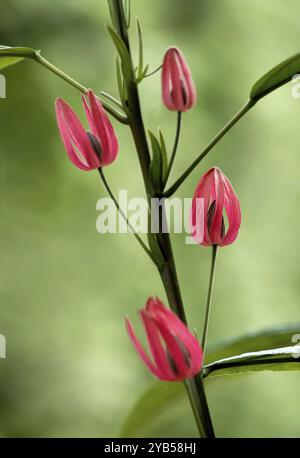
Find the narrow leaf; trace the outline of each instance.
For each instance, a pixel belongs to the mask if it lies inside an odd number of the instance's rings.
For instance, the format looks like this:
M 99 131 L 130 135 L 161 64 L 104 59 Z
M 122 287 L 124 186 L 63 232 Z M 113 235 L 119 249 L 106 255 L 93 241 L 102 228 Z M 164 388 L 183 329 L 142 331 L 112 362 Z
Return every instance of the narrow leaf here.
M 149 68 L 149 64 L 147 64 L 144 69 L 143 72 L 143 74 L 142 78 L 144 79 L 145 78 Z
M 114 10 L 112 3 L 113 0 L 108 0 L 109 12 L 111 20 L 113 27 L 117 28 L 115 27 L 117 26 Z
M 156 232 L 152 232 L 152 226 L 151 215 L 149 215 L 148 220 L 148 234 L 147 234 L 149 246 L 157 264 L 161 268 L 165 262 L 160 246 L 158 241 Z
M 113 41 L 117 51 L 120 57 L 124 74 L 127 80 L 131 80 L 134 77 L 131 64 L 131 59 L 128 50 L 125 45 L 123 41 L 117 33 L 112 27 L 108 26 L 107 25 L 107 29 Z
M 163 185 L 162 176 L 163 172 L 162 165 L 162 155 L 160 145 L 157 139 L 153 133 L 149 130 L 148 132 L 149 134 L 152 150 L 152 158 L 150 166 L 150 178 L 153 190 L 155 193 L 159 193 L 162 189 L 162 183 Z
M 242 337 L 230 339 L 220 344 L 208 348 L 207 357 L 204 363 L 210 363 L 214 361 L 247 352 L 253 352 L 262 350 L 266 350 L 274 348 L 285 347 L 291 345 L 293 336 L 300 333 L 300 323 L 295 323 L 273 328 L 265 329 L 261 331 L 248 334 Z
M 100 95 L 109 101 L 115 104 L 118 108 L 123 110 L 123 106 L 121 102 L 110 94 L 105 92 L 106 91 L 101 91 Z
M 124 108 L 125 106 L 126 108 L 126 101 L 127 97 L 126 94 L 126 90 L 123 78 L 121 69 L 120 60 L 119 56 L 117 54 L 116 59 L 116 72 L 118 88 L 120 98 Z
M 129 29 L 131 20 L 131 0 L 125 0 L 125 17 L 126 25 L 127 29 Z
M 167 154 L 166 145 L 162 131 L 159 128 L 159 133 L 160 145 L 162 161 L 162 167 L 163 183 L 165 183 L 166 175 L 167 177 L 168 163 L 168 159 Z
M 139 20 L 137 18 L 138 41 L 139 45 L 139 56 L 138 67 L 137 80 L 140 81 L 143 77 L 143 65 L 144 67 L 143 60 L 143 40 L 141 28 Z
M 253 86 L 250 93 L 250 99 L 256 102 L 257 101 L 269 93 L 281 86 L 290 81 L 295 74 L 300 73 L 300 53 L 297 54 L 287 59 L 279 64 L 273 68 L 258 80 Z
M 13 65 L 25 59 L 26 58 L 31 58 L 35 59 L 37 51 L 31 48 L 25 47 L 14 47 L 0 46 L 0 69 L 3 69 L 11 65 Z
M 236 374 L 253 372 L 265 370 L 278 371 L 287 371 L 300 370 L 300 348 L 292 346 L 269 350 L 265 350 L 257 352 L 250 352 L 216 361 L 206 366 L 203 371 L 204 375 L 204 378 L 211 376 L 235 375 Z

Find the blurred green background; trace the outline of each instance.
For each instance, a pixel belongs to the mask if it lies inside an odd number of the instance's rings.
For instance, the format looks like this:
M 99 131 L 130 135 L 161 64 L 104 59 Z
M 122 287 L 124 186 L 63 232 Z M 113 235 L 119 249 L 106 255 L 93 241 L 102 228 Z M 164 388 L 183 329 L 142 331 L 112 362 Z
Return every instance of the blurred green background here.
M 7 79 L 7 99 L 0 99 L 1 203 L 1 288 L 0 331 L 7 339 L 7 360 L 0 360 L 0 436 L 98 436 L 105 437 L 118 436 L 122 422 L 140 394 L 153 383 L 153 379 L 136 356 L 124 331 L 123 317 L 128 314 L 139 327 L 136 311 L 143 306 L 147 297 L 156 293 L 165 301 L 160 279 L 131 235 L 99 235 L 96 231 L 96 202 L 104 193 L 96 173 L 82 173 L 69 162 L 58 135 L 54 114 L 54 99 L 63 96 L 76 110 L 81 111 L 80 93 L 33 61 L 26 61 L 2 71 Z M 242 226 L 237 244 L 219 251 L 209 342 L 214 344 L 228 338 L 267 327 L 299 321 L 300 273 L 299 253 L 300 147 L 299 129 L 300 100 L 291 97 L 291 83 L 261 101 L 215 149 L 185 183 L 178 195 L 190 197 L 201 174 L 210 166 L 217 165 L 229 176 L 240 198 L 243 215 Z M 263 0 L 132 0 L 133 17 L 139 16 L 144 32 L 146 60 L 153 69 L 158 66 L 167 47 L 175 44 L 182 49 L 192 70 L 198 93 L 198 106 L 184 116 L 184 127 L 173 177 L 189 164 L 201 149 L 247 98 L 251 85 L 268 69 L 299 50 L 299 0 Z M 44 56 L 88 87 L 116 94 L 113 47 L 102 24 L 109 21 L 106 0 L 1 0 L 0 44 L 14 46 L 23 45 L 42 50 Z M 208 386 L 208 397 L 217 434 L 221 437 L 300 436 L 299 373 L 263 373 L 213 380 Z M 199 329 L 203 319 L 202 307 L 205 300 L 210 252 L 202 247 L 185 245 L 183 234 L 173 238 L 184 299 L 191 324 Z M 130 196 L 141 196 L 143 191 L 136 154 L 127 128 L 115 123 L 120 143 L 119 159 L 106 172 L 113 189 L 128 189 Z M 140 87 L 146 125 L 153 129 L 163 127 L 169 146 L 173 140 L 176 116 L 164 108 L 160 100 L 160 81 L 157 75 L 146 80 Z M 143 434 L 162 436 L 189 436 L 197 434 L 187 401 L 179 402 Z M 130 34 L 136 51 L 136 32 L 134 23 Z

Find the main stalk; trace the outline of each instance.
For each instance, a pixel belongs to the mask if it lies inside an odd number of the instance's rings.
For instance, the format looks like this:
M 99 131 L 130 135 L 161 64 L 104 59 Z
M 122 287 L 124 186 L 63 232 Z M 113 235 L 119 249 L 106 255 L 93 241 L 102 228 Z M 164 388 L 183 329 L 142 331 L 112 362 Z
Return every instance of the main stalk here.
M 151 187 L 149 179 L 150 153 L 145 130 L 136 80 L 134 74 L 134 68 L 131 55 L 130 45 L 126 23 L 123 2 L 122 0 L 108 0 L 115 28 L 117 32 L 127 48 L 130 58 L 130 64 L 132 68 L 132 78 L 125 81 L 126 86 L 128 117 L 129 124 L 137 152 L 143 177 L 148 200 L 152 198 Z M 157 241 L 164 261 L 158 268 L 159 273 L 171 308 L 186 325 L 187 323 L 174 258 L 170 237 L 168 232 L 163 232 L 161 229 L 157 235 Z M 214 433 L 206 398 L 202 376 L 198 375 L 194 379 L 186 380 L 185 384 L 198 428 L 202 437 L 214 437 Z M 162 201 L 161 219 L 165 221 L 165 208 Z M 163 224 L 159 224 L 159 228 L 166 227 L 166 220 Z

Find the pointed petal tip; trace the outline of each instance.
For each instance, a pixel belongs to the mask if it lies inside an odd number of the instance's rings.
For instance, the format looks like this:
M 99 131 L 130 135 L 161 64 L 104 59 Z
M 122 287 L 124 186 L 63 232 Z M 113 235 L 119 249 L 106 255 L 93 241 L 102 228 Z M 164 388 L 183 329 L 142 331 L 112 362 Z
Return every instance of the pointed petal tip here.
M 62 110 L 64 103 L 65 103 L 64 100 L 58 97 L 55 99 L 54 106 L 55 104 L 55 109 L 56 111 L 61 110 Z

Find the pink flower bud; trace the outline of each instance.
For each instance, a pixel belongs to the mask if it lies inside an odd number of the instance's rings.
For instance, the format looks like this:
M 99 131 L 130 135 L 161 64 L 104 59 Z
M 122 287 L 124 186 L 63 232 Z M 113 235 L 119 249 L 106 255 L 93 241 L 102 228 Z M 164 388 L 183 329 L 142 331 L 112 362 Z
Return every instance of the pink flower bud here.
M 203 176 L 198 184 L 193 198 L 191 212 L 191 221 L 192 235 L 197 243 L 206 246 L 210 246 L 214 245 L 223 246 L 232 244 L 236 240 L 241 223 L 241 213 L 239 201 L 227 177 L 218 168 L 214 167 L 209 170 Z M 200 223 L 204 223 L 203 231 L 197 231 L 197 228 Z M 202 206 L 197 205 L 197 199 L 202 199 Z M 227 225 L 224 219 L 225 213 L 227 218 Z
M 76 167 L 86 171 L 96 169 L 107 165 L 114 161 L 118 152 L 118 143 L 112 126 L 107 116 L 101 103 L 92 90 L 88 90 L 86 96 L 82 96 L 82 100 L 90 130 L 90 132 L 85 130 L 76 114 L 68 104 L 63 100 L 58 98 L 55 104 L 57 122 L 62 140 L 70 159 Z
M 165 307 L 158 298 L 149 298 L 145 307 L 139 312 L 144 325 L 152 358 L 150 358 L 144 350 L 141 344 L 135 335 L 130 321 L 126 318 L 126 325 L 129 336 L 137 352 L 148 368 L 155 376 L 162 380 L 169 381 L 180 381 L 194 376 L 200 371 L 202 364 L 202 351 L 197 340 L 175 313 Z
M 183 55 L 179 49 L 175 47 L 171 47 L 167 51 L 164 57 L 162 68 L 162 97 L 164 105 L 170 110 L 184 112 L 190 109 L 196 102 L 196 91 L 194 83 L 192 79 L 191 73 Z

